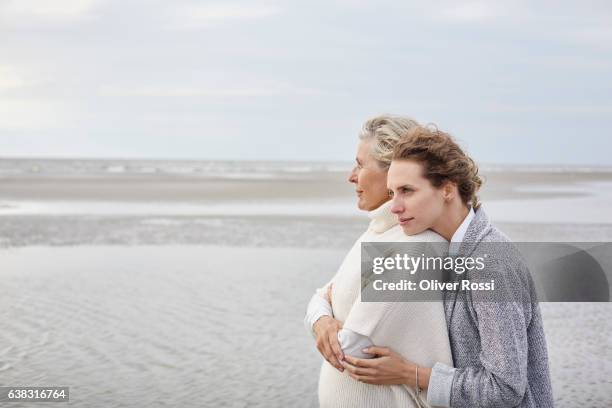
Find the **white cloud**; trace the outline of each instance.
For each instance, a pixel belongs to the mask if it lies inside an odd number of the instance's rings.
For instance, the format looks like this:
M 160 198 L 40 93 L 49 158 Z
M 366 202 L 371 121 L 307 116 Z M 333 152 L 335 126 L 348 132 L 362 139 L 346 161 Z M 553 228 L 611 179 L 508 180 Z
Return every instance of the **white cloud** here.
M 29 99 L 7 98 L 0 98 L 0 130 L 5 131 L 42 131 L 60 127 L 66 123 L 67 116 L 65 112 L 59 107 L 57 103 L 39 99 L 33 100 Z
M 26 86 L 30 83 L 12 67 L 8 66 L 0 66 L 0 93 L 4 90 L 10 90 L 20 88 Z
M 494 4 L 482 2 L 475 3 L 457 3 L 441 10 L 440 14 L 442 18 L 451 21 L 467 22 L 484 21 L 496 18 L 501 15 L 500 11 Z
M 456 0 L 450 1 L 446 0 L 441 2 L 432 2 L 425 5 L 420 11 L 433 20 L 449 23 L 485 23 L 503 20 L 508 20 L 513 21 L 523 19 L 530 15 L 530 11 L 526 4 L 521 1 L 516 1 L 500 2 L 476 0 L 462 1 L 464 0 Z
M 92 10 L 97 4 L 99 0 L 15 0 L 6 2 L 0 5 L 0 12 L 11 19 L 28 18 L 32 17 L 36 18 L 69 20 L 89 17 Z
M 593 46 L 597 48 L 612 48 L 612 27 L 609 27 L 612 21 L 607 24 L 600 26 L 593 26 L 579 30 L 575 30 L 569 34 L 569 39 L 573 42 L 580 45 Z
M 612 113 L 612 105 L 531 105 L 527 104 L 521 105 L 513 105 L 496 104 L 492 105 L 489 105 L 483 109 L 484 111 L 498 113 L 542 113 L 565 114 L 607 114 Z
M 225 88 L 215 87 L 160 87 L 144 86 L 126 87 L 107 85 L 99 87 L 98 94 L 102 96 L 143 97 L 252 97 L 278 96 L 285 95 L 298 95 L 302 96 L 317 95 L 321 95 L 327 92 L 317 89 L 296 87 L 285 85 L 264 86 L 252 87 L 229 87 Z
M 79 149 L 74 142 L 84 135 L 100 145 L 98 155 L 125 149 L 152 155 L 167 148 L 170 155 L 190 154 L 192 150 L 183 148 L 205 132 L 223 134 L 236 140 L 270 134 L 264 127 L 253 128 L 252 121 L 265 122 L 283 117 L 283 126 L 274 130 L 274 135 L 284 135 L 287 128 L 312 137 L 313 146 L 333 139 L 337 150 L 320 153 L 332 157 L 343 157 L 343 135 L 366 117 L 379 112 L 401 112 L 485 139 L 489 132 L 481 123 L 505 130 L 520 117 L 531 124 L 521 132 L 536 138 L 542 129 L 553 129 L 559 138 L 569 137 L 578 124 L 586 135 L 610 133 L 612 101 L 609 90 L 612 74 L 610 5 L 584 7 L 567 0 L 552 7 L 523 0 L 500 2 L 473 0 L 396 1 L 392 0 L 336 0 L 312 3 L 266 0 L 262 3 L 239 0 L 122 1 L 118 0 L 0 0 L 0 128 L 17 130 L 0 134 L 3 151 L 7 140 L 31 134 L 53 137 L 58 149 Z M 155 148 L 144 138 L 171 135 L 184 142 Z M 225 157 L 227 149 L 220 143 L 209 157 Z M 525 154 L 525 160 L 540 160 L 541 151 Z M 298 152 L 294 156 L 315 157 L 318 151 Z M 280 147 L 269 154 L 281 157 L 287 152 Z M 167 24 L 182 31 L 163 31 Z M 31 148 L 24 144 L 20 150 L 27 155 Z
M 231 21 L 240 20 L 252 20 L 266 18 L 280 13 L 280 9 L 276 7 L 263 5 L 259 6 L 219 5 L 202 5 L 200 6 L 182 6 L 173 10 L 167 28 L 181 30 L 191 30 L 209 27 Z

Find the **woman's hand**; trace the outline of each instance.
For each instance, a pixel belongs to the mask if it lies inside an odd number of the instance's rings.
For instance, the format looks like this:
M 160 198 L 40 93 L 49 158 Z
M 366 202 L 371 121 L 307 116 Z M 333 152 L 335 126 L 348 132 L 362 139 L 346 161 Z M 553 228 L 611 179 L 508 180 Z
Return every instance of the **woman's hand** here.
M 416 364 L 405 359 L 399 354 L 388 348 L 376 347 L 371 347 L 363 351 L 366 353 L 377 356 L 375 359 L 367 360 L 354 358 L 350 356 L 346 356 L 343 365 L 351 377 L 361 382 L 374 385 L 407 385 L 414 389 L 416 385 Z M 419 367 L 419 387 L 426 390 L 428 387 L 431 369 L 423 367 Z
M 312 326 L 316 337 L 316 345 L 318 350 L 329 363 L 340 371 L 345 371 L 340 362 L 344 359 L 344 355 L 338 341 L 338 333 L 342 328 L 342 323 L 339 321 L 329 316 L 323 316 Z
M 312 326 L 316 337 L 316 345 L 318 350 L 329 363 L 341 372 L 345 371 L 340 362 L 344 359 L 344 353 L 343 353 L 338 340 L 338 333 L 342 328 L 342 323 L 339 321 L 329 316 L 323 316 Z M 333 284 L 330 284 L 324 296 L 325 300 L 332 306 L 332 292 Z

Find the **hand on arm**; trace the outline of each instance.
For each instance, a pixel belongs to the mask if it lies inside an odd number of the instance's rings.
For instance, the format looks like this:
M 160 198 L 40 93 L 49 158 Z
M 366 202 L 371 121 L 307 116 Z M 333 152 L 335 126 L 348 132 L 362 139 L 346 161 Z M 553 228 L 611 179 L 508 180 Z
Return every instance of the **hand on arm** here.
M 338 333 L 342 328 L 342 324 L 337 320 L 329 316 L 323 316 L 312 326 L 315 334 L 316 344 L 318 350 L 329 363 L 340 371 L 345 371 L 340 362 L 344 359 L 344 355 L 340 346 L 338 339 Z
M 416 377 L 418 368 L 419 386 L 420 389 L 425 390 L 428 388 L 431 369 L 426 367 L 418 367 L 416 364 L 405 359 L 399 354 L 389 348 L 377 347 L 371 347 L 363 351 L 369 354 L 377 357 L 371 360 L 354 358 L 350 356 L 346 356 L 343 365 L 346 369 L 349 375 L 358 381 L 369 384 L 376 385 L 405 385 L 415 389 L 416 387 Z
M 317 294 L 314 295 L 308 307 L 305 319 L 305 326 L 308 332 L 310 332 L 316 340 L 318 349 L 326 360 L 341 372 L 345 370 L 340 363 L 344 358 L 346 354 L 360 358 L 367 359 L 371 357 L 361 351 L 365 348 L 374 345 L 368 337 L 348 329 L 344 329 L 342 323 L 333 317 L 333 311 L 331 306 L 332 298 L 332 290 L 333 284 L 331 283 L 321 289 L 317 290 Z
M 317 289 L 316 293 L 312 297 L 308 305 L 305 317 L 304 318 L 304 324 L 307 331 L 309 333 L 316 338 L 313 329 L 316 322 L 324 316 L 334 317 L 334 316 L 331 304 L 331 282 L 321 289 Z
M 312 333 L 315 339 L 317 348 L 322 355 L 329 363 L 340 371 L 344 370 L 340 363 L 344 356 L 338 340 L 338 333 L 342 328 L 342 323 L 334 318 L 331 305 L 332 299 L 331 295 L 333 284 L 328 284 L 326 289 L 321 296 L 322 289 L 313 296 L 308 308 L 305 320 L 305 324 L 308 331 Z

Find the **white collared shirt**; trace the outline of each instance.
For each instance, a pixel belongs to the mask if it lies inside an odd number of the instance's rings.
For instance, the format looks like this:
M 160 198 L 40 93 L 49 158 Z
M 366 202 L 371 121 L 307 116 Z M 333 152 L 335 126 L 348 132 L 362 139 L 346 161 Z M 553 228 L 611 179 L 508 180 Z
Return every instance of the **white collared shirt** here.
M 475 216 L 475 212 L 471 206 L 468 214 L 453 235 L 450 242 L 449 251 L 449 256 L 454 256 L 458 254 L 459 250 L 469 226 Z

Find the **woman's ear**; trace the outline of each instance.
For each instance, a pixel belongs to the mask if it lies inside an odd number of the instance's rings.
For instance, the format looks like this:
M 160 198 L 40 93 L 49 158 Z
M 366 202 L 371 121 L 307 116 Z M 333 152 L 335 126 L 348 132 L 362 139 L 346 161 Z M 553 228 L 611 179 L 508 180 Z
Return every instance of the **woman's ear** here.
M 447 181 L 442 187 L 442 191 L 443 197 L 446 202 L 450 202 L 456 196 L 457 192 L 457 187 L 455 183 L 450 181 Z

